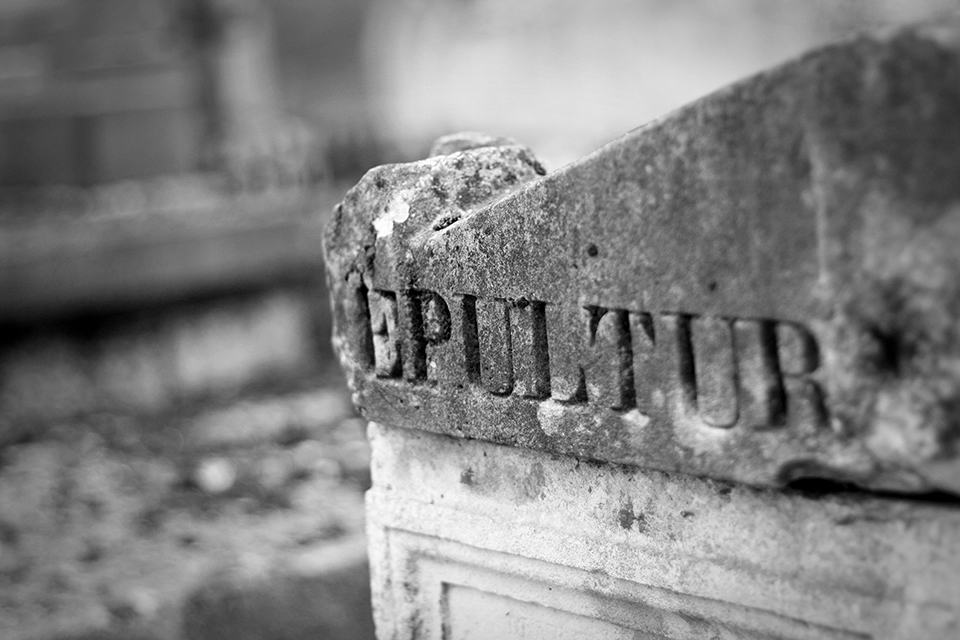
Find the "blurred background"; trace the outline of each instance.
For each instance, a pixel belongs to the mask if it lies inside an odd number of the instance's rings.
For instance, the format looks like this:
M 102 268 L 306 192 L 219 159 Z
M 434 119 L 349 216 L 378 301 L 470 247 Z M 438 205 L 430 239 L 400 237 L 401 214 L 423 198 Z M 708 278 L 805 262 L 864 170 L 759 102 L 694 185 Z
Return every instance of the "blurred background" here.
M 531 146 L 550 171 L 702 95 L 826 43 L 867 30 L 948 17 L 960 6 L 956 0 L 526 0 L 0 0 L 0 636 L 17 640 L 57 638 L 372 638 L 361 497 L 371 481 L 364 423 L 353 411 L 332 355 L 319 233 L 332 208 L 369 167 L 423 157 L 434 137 L 463 129 L 510 136 Z

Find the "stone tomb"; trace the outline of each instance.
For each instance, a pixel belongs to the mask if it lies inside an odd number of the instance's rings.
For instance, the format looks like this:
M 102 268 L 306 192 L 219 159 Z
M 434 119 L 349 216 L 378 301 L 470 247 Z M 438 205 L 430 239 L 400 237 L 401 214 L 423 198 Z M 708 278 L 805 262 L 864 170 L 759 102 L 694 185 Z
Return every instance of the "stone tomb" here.
M 731 86 L 633 132 L 549 176 L 528 148 L 509 140 L 466 133 L 439 140 L 427 160 L 372 169 L 339 205 L 325 239 L 338 351 L 359 408 L 371 421 L 374 474 L 368 513 L 376 620 L 380 638 L 960 638 L 960 173 L 960 24 L 944 24 L 861 38 L 826 48 Z

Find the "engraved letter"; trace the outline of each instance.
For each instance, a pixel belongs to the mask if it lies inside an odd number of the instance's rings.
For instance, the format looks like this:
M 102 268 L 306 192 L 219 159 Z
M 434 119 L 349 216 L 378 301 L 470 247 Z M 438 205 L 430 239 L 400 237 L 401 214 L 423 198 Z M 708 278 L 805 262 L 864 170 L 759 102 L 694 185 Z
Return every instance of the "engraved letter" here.
M 805 425 L 817 428 L 825 424 L 826 416 L 821 390 L 811 375 L 819 366 L 819 356 L 816 342 L 813 336 L 803 326 L 790 322 L 777 323 L 776 331 L 778 348 L 779 366 L 783 376 L 783 383 L 786 399 L 786 411 L 792 424 Z
M 444 299 L 437 293 L 430 291 L 421 291 L 421 312 L 423 323 L 423 339 L 427 345 L 439 345 L 449 340 L 451 333 L 451 321 L 449 309 Z
M 374 360 L 374 369 L 377 376 L 387 378 L 398 377 L 401 373 L 401 360 L 400 343 L 397 322 L 397 309 L 395 293 L 387 291 L 369 291 L 368 298 L 371 330 L 373 342 Z
M 670 400 L 671 410 L 678 410 L 686 416 L 692 416 L 696 411 L 697 406 L 695 365 L 690 337 L 690 316 L 679 314 L 661 314 L 657 328 L 658 342 L 663 348 L 663 352 L 657 355 L 662 369 L 660 373 L 660 383 L 666 388 L 666 395 Z
M 776 352 L 776 338 L 774 322 L 765 320 L 735 320 L 733 324 L 739 375 L 739 392 L 740 414 L 739 425 L 748 429 L 761 429 L 782 426 L 784 418 L 784 398 Z
M 584 358 L 587 393 L 589 400 L 614 409 L 628 409 L 635 406 L 635 391 L 634 387 L 632 354 L 628 316 L 626 311 L 617 309 L 609 310 L 599 307 L 589 307 L 590 314 L 589 333 L 589 347 L 588 357 Z
M 511 334 L 507 303 L 504 299 L 476 299 L 476 315 L 478 327 L 480 377 L 483 387 L 491 393 L 499 395 L 506 395 L 511 393 L 514 384 L 512 359 Z
M 587 400 L 615 409 L 628 409 L 635 406 L 632 353 L 628 315 L 625 310 L 611 310 L 594 306 L 583 308 L 560 305 L 547 305 L 547 322 L 551 394 L 554 399 L 563 402 L 582 402 Z
M 425 345 L 425 365 L 427 380 L 440 381 L 451 384 L 462 384 L 464 377 L 463 348 L 459 343 L 460 334 L 452 329 L 455 315 L 459 320 L 458 313 L 459 309 L 456 304 L 449 306 L 442 296 L 432 291 L 421 291 L 420 296 L 420 304 L 422 324 L 422 338 Z
M 509 311 L 513 365 L 514 392 L 524 397 L 535 398 L 547 398 L 550 394 L 550 383 L 548 365 L 545 307 L 544 302 L 530 301 L 522 299 L 511 304 Z
M 656 336 L 654 320 L 651 314 L 645 312 L 629 313 L 632 352 L 634 372 L 636 405 L 643 414 L 650 414 L 653 408 L 652 395 L 658 387 L 659 381 L 658 364 L 656 358 Z
M 733 340 L 730 323 L 727 319 L 712 317 L 697 317 L 691 321 L 691 330 L 695 369 L 697 406 L 700 415 L 706 423 L 712 426 L 728 428 L 736 423 L 738 414 L 736 368 L 734 359 Z
M 546 309 L 546 324 L 547 328 L 551 397 L 560 402 L 578 403 L 586 401 L 586 392 L 583 369 L 581 365 L 581 355 L 583 334 L 589 330 L 590 316 L 586 309 L 564 304 L 547 304 Z
M 462 295 L 460 330 L 463 346 L 463 357 L 466 379 L 471 383 L 480 384 L 480 353 L 476 304 L 476 297 L 471 295 Z
M 400 293 L 397 307 L 401 338 L 403 374 L 407 380 L 413 382 L 428 379 L 432 381 L 442 380 L 455 384 L 462 384 L 464 376 L 463 349 L 452 337 L 452 313 L 445 300 L 438 293 L 427 290 L 405 290 Z
M 351 350 L 356 361 L 363 369 L 369 370 L 374 367 L 374 349 L 367 289 L 359 273 L 351 272 L 347 277 L 349 294 L 338 300 L 334 307 L 335 323 L 340 333 L 346 337 L 347 346 Z
M 400 291 L 398 305 L 402 353 L 402 366 L 404 378 L 412 382 L 424 379 L 426 375 L 426 346 L 423 323 L 420 292 L 415 290 Z

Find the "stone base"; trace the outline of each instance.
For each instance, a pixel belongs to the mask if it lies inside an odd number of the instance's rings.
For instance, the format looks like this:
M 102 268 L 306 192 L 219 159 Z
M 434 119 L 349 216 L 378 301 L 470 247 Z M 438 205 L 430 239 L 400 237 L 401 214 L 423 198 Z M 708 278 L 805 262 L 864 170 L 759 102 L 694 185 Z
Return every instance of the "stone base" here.
M 532 451 L 371 424 L 373 487 L 367 495 L 374 612 L 379 639 L 677 638 L 958 638 L 960 633 L 960 512 L 957 506 L 853 493 L 814 497 L 730 485 L 692 477 L 561 458 Z

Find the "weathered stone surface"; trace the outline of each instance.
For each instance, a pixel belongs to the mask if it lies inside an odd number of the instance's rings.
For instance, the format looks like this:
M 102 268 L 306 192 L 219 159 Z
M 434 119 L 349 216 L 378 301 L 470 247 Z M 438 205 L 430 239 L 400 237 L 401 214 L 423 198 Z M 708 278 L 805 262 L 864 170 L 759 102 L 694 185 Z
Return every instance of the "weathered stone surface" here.
M 526 148 L 503 140 L 444 142 L 429 160 L 374 169 L 344 198 L 327 230 L 325 245 L 336 326 L 334 339 L 360 408 L 375 421 L 590 458 L 772 486 L 807 477 L 838 479 L 877 489 L 960 492 L 960 54 L 960 25 L 952 23 L 863 38 L 825 48 L 723 90 L 623 137 L 548 177 Z
M 528 450 L 372 424 L 374 486 L 367 496 L 367 523 L 377 637 L 394 640 L 473 639 L 675 639 L 712 638 L 841 640 L 952 639 L 959 637 L 960 513 L 952 506 L 851 494 L 814 498 L 793 493 L 739 486 L 676 474 L 579 461 Z

